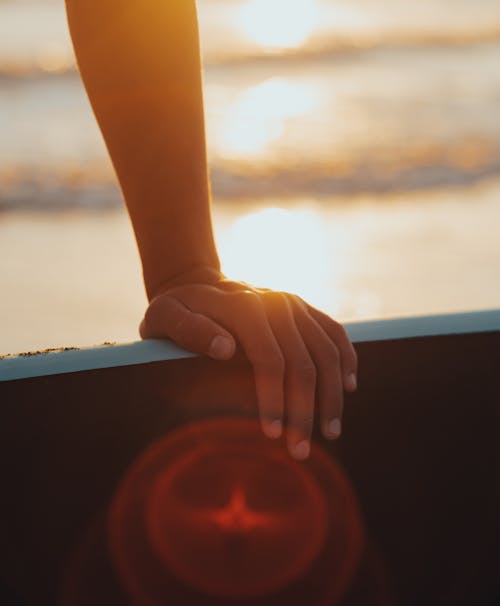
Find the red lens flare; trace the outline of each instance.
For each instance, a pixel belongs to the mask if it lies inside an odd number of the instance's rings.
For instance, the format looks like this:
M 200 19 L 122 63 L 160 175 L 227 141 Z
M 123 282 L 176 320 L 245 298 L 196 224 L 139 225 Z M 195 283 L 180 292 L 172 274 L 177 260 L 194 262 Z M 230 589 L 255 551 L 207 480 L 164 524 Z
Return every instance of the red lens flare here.
M 146 526 L 153 549 L 166 567 L 187 584 L 203 593 L 230 598 L 258 597 L 279 591 L 304 573 L 321 549 L 328 531 L 328 519 L 325 500 L 318 486 L 297 464 L 293 465 L 283 451 L 275 451 L 271 455 L 257 445 L 249 450 L 248 436 L 239 446 L 219 443 L 178 460 L 157 482 L 152 489 L 146 511 Z
M 318 595 L 310 595 L 309 604 L 334 605 L 345 594 L 356 572 L 363 546 L 363 532 L 357 503 L 345 474 L 322 449 L 313 444 L 311 459 L 304 464 L 290 458 L 282 442 L 274 442 L 264 437 L 257 421 L 231 418 L 199 422 L 173 432 L 149 448 L 130 469 L 118 490 L 110 509 L 108 528 L 111 559 L 121 583 L 134 604 L 138 606 L 163 606 L 172 589 L 213 599 L 266 601 L 271 596 L 284 596 L 299 580 L 302 585 L 318 569 L 323 579 L 311 584 Z

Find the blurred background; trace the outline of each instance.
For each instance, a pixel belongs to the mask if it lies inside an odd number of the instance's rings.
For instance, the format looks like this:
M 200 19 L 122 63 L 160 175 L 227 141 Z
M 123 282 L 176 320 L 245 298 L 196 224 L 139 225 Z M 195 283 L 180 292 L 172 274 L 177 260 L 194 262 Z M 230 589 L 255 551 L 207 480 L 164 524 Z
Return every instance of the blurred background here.
M 206 121 L 212 180 L 214 225 L 224 270 L 228 276 L 272 288 L 293 291 L 342 320 L 433 313 L 500 307 L 500 0 L 255 0 L 198 0 L 203 50 Z M 106 151 L 77 72 L 66 23 L 63 0 L 0 0 L 0 353 L 47 347 L 134 340 L 146 303 L 135 242 Z

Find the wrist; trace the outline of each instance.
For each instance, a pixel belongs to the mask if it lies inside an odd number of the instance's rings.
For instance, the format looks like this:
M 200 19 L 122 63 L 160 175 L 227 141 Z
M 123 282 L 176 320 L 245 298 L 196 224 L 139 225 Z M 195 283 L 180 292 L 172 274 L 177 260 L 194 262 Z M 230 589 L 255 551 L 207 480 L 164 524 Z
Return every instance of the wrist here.
M 217 283 L 225 278 L 218 267 L 200 264 L 196 264 L 186 268 L 179 272 L 170 276 L 155 284 L 146 284 L 146 288 L 149 301 L 172 288 L 188 284 L 207 284 L 211 285 Z

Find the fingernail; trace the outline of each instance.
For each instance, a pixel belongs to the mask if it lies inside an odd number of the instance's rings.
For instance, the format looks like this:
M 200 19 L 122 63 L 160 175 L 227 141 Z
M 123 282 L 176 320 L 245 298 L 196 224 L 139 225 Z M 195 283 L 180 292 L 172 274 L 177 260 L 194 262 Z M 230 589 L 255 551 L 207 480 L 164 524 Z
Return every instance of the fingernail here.
M 292 450 L 292 455 L 295 459 L 300 460 L 304 460 L 309 456 L 310 452 L 310 445 L 308 441 L 305 440 L 298 443 Z
M 349 389 L 353 390 L 353 391 L 357 389 L 357 381 L 356 374 L 353 372 L 347 376 L 347 378 L 346 382 Z
M 278 439 L 282 434 L 282 423 L 278 418 L 270 422 L 264 422 L 263 429 L 264 427 L 264 432 L 266 436 L 272 439 Z
M 340 419 L 334 419 L 327 422 L 326 427 L 326 433 L 328 438 L 334 439 L 338 438 L 341 434 L 342 428 Z
M 234 350 L 234 346 L 232 340 L 225 336 L 217 335 L 212 341 L 210 345 L 208 353 L 210 357 L 219 360 L 224 360 L 229 358 L 233 356 Z

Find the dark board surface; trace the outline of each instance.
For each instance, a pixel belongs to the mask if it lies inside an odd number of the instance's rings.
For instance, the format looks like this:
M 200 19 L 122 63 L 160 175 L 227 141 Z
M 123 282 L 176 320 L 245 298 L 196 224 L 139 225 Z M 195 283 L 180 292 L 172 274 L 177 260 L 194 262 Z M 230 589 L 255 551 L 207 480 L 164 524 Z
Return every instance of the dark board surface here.
M 343 437 L 333 444 L 314 434 L 317 445 L 344 468 L 359 498 L 367 541 L 359 573 L 339 604 L 484 605 L 500 604 L 500 332 L 429 337 L 357 344 L 361 372 L 358 393 L 346 396 Z M 119 484 L 130 465 L 151 443 L 178 428 L 203 420 L 229 416 L 255 418 L 256 406 L 251 372 L 243 358 L 227 364 L 196 358 L 3 382 L 0 386 L 2 494 L 0 508 L 0 575 L 4 588 L 3 604 L 58 604 L 68 563 L 84 536 L 100 525 Z M 93 604 L 132 604 L 115 585 L 110 589 L 100 580 L 94 589 Z M 314 605 L 298 592 L 287 594 L 286 603 Z M 100 567 L 101 576 L 113 575 L 108 562 Z M 185 604 L 203 604 L 202 599 L 186 598 Z M 285 603 L 279 593 L 267 603 Z M 244 602 L 219 599 L 219 604 Z M 261 604 L 258 598 L 243 603 Z

